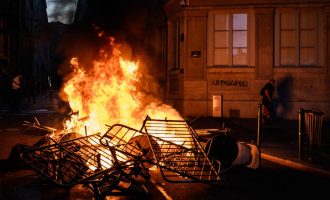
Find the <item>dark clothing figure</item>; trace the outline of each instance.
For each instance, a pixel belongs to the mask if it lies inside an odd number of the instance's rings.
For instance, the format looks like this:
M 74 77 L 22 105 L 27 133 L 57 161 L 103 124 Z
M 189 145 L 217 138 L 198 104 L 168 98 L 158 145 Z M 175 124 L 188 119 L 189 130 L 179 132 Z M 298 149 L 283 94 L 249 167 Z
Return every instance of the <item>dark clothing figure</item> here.
M 19 74 L 13 78 L 12 83 L 12 94 L 13 100 L 12 98 L 13 111 L 15 112 L 19 112 L 20 108 L 20 102 L 23 95 L 22 86 L 22 78 L 23 78 L 21 74 Z
M 264 86 L 261 90 L 260 93 L 261 97 L 262 95 L 263 114 L 263 122 L 271 122 L 273 118 L 273 104 L 272 106 L 273 93 L 275 89 L 274 84 L 275 86 L 275 81 L 274 79 L 270 79 Z

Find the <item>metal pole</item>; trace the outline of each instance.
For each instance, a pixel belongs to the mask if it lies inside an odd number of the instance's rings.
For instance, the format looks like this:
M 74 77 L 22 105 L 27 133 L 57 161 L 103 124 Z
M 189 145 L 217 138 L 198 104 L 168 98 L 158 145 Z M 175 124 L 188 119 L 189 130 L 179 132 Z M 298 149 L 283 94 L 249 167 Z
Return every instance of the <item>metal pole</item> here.
M 257 135 L 257 144 L 256 144 L 260 149 L 261 145 L 260 142 L 260 138 L 262 126 L 262 105 L 260 102 L 258 105 L 258 120 Z
M 313 156 L 312 154 L 313 152 L 314 136 L 315 132 L 314 127 L 314 121 L 315 115 L 312 111 L 308 113 L 308 122 L 307 126 L 309 127 L 308 133 L 309 137 L 309 159 L 311 160 Z
M 298 154 L 300 161 L 303 157 L 303 124 L 302 120 L 303 120 L 304 111 L 301 107 L 298 112 L 298 121 L 299 125 L 298 130 Z

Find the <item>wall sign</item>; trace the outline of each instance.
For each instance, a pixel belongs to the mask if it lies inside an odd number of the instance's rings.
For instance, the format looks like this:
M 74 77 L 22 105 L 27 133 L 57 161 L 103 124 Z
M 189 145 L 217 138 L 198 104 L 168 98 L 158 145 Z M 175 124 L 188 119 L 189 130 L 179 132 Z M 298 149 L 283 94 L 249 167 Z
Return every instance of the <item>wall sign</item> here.
M 247 89 L 248 87 L 248 80 L 236 79 L 213 79 L 211 83 L 212 89 Z
M 201 57 L 201 51 L 191 51 L 191 57 L 196 58 L 197 57 Z

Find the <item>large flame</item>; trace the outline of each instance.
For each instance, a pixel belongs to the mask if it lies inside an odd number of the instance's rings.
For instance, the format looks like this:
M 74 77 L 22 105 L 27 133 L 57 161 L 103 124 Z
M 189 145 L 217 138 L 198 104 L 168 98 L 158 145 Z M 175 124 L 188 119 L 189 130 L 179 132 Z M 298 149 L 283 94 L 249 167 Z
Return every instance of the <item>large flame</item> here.
M 67 131 L 73 131 L 85 135 L 87 129 L 87 134 L 102 133 L 107 129 L 106 125 L 112 125 L 118 123 L 123 124 L 136 129 L 140 129 L 146 116 L 156 119 L 163 119 L 167 118 L 174 119 L 182 119 L 179 113 L 169 105 L 164 104 L 157 98 L 150 94 L 145 86 L 148 86 L 150 80 L 145 79 L 146 76 L 142 73 L 139 67 L 139 63 L 124 59 L 121 55 L 118 46 L 115 42 L 114 38 L 110 38 L 109 43 L 105 48 L 101 49 L 99 54 L 100 59 L 94 61 L 92 66 L 81 66 L 77 58 L 72 58 L 71 63 L 73 70 L 69 80 L 65 84 L 63 90 L 73 112 L 79 113 L 79 119 L 68 121 L 65 128 L 70 129 Z

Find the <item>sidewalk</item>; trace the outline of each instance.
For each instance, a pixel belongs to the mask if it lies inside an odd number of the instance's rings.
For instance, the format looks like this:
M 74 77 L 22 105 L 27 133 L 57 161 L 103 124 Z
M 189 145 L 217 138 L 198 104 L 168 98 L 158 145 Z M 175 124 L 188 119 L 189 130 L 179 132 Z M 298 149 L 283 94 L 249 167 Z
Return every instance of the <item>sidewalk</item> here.
M 308 157 L 309 149 L 305 146 L 303 159 L 299 159 L 298 136 L 298 120 L 279 120 L 270 125 L 265 125 L 261 130 L 260 138 L 261 154 L 261 158 L 264 159 L 299 170 L 323 175 L 330 176 L 330 144 L 329 140 L 330 135 L 326 135 L 324 142 L 323 148 L 321 152 L 316 152 L 317 156 L 310 158 Z M 241 141 L 256 144 L 257 138 L 257 127 L 258 129 L 257 119 L 235 118 L 225 118 L 203 117 L 192 119 L 191 125 L 194 129 L 198 130 L 202 129 L 207 130 L 212 134 L 212 130 L 225 128 L 229 130 L 228 134 L 234 137 L 237 141 Z M 324 133 L 329 133 L 329 122 L 326 122 Z
M 20 102 L 19 108 L 19 112 L 14 112 L 12 111 L 12 107 L 8 101 L 8 103 L 0 104 L 0 115 L 4 116 L 7 115 L 28 115 L 36 113 L 55 113 L 62 112 L 60 111 L 65 108 L 60 107 L 62 106 L 64 107 L 65 106 L 60 103 L 59 98 L 56 93 L 54 93 L 54 97 L 52 98 L 51 99 L 49 95 L 46 96 L 40 95 L 36 97 L 36 102 L 34 103 L 30 102 L 29 104 L 27 98 L 23 98 Z
M 55 128 L 60 128 L 62 121 L 62 115 L 59 111 L 59 102 L 57 96 L 52 99 L 48 96 L 40 96 L 42 95 L 36 97 L 36 103 L 34 104 L 30 103 L 29 105 L 26 98 L 22 99 L 20 103 L 20 107 L 19 112 L 13 112 L 12 105 L 11 107 L 10 102 L 6 103 L 0 104 L 0 135 L 2 139 L 0 146 L 2 147 L 0 150 L 0 161 L 8 158 L 13 147 L 17 144 L 33 145 L 41 139 L 46 133 L 45 131 L 35 130 L 32 129 L 26 132 L 22 131 L 28 127 L 23 126 L 23 121 L 34 122 L 35 118 L 43 125 Z

